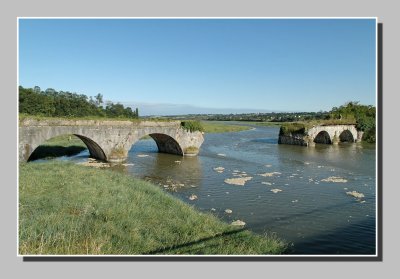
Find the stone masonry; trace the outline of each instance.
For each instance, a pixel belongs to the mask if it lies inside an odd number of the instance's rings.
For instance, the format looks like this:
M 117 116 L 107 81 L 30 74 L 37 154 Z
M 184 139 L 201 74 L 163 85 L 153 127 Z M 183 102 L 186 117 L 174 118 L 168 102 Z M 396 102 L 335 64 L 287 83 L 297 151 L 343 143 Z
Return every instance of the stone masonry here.
M 149 135 L 154 139 L 160 152 L 182 155 L 194 156 L 198 154 L 200 147 L 204 140 L 203 136 L 201 132 L 189 132 L 182 128 L 179 121 L 138 121 L 90 120 L 42 120 L 26 119 L 20 122 L 19 129 L 19 161 L 27 161 L 34 150 L 48 139 L 61 135 L 72 134 L 78 137 L 85 143 L 89 150 L 91 156 L 100 160 L 112 162 L 120 162 L 125 160 L 132 145 L 144 136 Z
M 363 132 L 357 130 L 355 125 L 318 125 L 306 130 L 304 134 L 279 135 L 278 143 L 285 144 L 289 144 L 307 146 L 312 146 L 316 143 L 336 144 L 341 141 L 357 142 L 361 141 Z

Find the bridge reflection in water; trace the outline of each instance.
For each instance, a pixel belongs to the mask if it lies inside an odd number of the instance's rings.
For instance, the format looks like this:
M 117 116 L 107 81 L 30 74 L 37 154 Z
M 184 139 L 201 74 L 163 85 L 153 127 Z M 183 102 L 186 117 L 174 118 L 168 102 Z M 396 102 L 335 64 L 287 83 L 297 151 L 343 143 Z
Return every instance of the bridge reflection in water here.
M 181 156 L 158 152 L 158 148 L 154 140 L 150 139 L 142 139 L 134 144 L 128 153 L 128 157 L 125 164 L 114 165 L 111 168 L 115 170 L 130 174 L 143 179 L 155 183 L 168 190 L 174 191 L 178 189 L 181 190 L 198 187 L 201 183 L 203 174 L 200 158 L 196 156 Z

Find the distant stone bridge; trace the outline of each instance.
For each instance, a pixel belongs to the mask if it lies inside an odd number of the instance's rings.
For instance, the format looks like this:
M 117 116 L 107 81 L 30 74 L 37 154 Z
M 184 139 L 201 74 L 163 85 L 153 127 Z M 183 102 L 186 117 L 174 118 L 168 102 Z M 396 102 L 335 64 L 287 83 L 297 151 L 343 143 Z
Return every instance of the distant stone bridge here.
M 181 155 L 188 155 L 193 156 L 198 154 L 200 147 L 204 140 L 203 136 L 201 132 L 191 132 L 187 131 L 181 127 L 180 121 L 130 121 L 78 120 L 41 120 L 25 119 L 19 123 L 19 161 L 27 161 L 34 150 L 45 141 L 57 136 L 72 134 L 81 139 L 87 147 L 90 153 L 91 157 L 104 161 L 113 162 L 120 162 L 125 160 L 132 145 L 144 136 L 148 135 L 154 139 L 160 152 Z
M 280 135 L 278 142 L 284 144 L 290 144 L 306 146 L 312 146 L 316 143 L 331 144 L 336 144 L 340 142 L 357 142 L 362 140 L 363 131 L 357 131 L 357 130 L 355 125 L 318 125 L 311 128 L 307 130 L 302 134 Z

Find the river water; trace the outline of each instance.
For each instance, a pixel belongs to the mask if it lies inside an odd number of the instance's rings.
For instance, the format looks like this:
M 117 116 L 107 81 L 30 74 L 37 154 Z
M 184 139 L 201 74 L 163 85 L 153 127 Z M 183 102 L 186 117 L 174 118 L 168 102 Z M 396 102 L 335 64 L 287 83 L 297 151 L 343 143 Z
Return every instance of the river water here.
M 206 135 L 198 157 L 182 157 L 175 155 L 158 153 L 157 147 L 153 139 L 141 140 L 130 149 L 127 164 L 111 167 L 115 170 L 128 173 L 135 177 L 151 181 L 168 192 L 203 212 L 210 212 L 228 223 L 238 219 L 246 222 L 246 228 L 260 234 L 275 234 L 293 244 L 291 253 L 306 255 L 324 254 L 367 255 L 375 254 L 376 244 L 376 173 L 376 152 L 375 145 L 364 143 L 341 143 L 337 145 L 318 144 L 314 147 L 307 147 L 278 144 L 279 127 L 268 127 L 246 125 L 253 128 L 247 131 Z M 227 184 L 225 178 L 253 177 L 242 186 Z M 89 154 L 86 151 L 68 159 L 78 161 L 86 159 Z M 345 193 L 355 191 L 364 194 L 364 198 L 358 199 Z M 224 167 L 223 172 L 218 172 L 213 168 Z M 192 201 L 188 198 L 195 194 L 198 198 Z M 233 213 L 226 213 L 225 209 L 230 209 Z

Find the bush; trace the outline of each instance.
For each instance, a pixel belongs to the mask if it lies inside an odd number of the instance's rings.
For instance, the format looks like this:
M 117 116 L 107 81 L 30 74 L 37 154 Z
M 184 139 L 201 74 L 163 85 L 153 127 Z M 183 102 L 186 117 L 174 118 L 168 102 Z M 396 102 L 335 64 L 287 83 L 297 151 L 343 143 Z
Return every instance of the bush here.
M 279 135 L 283 135 L 298 134 L 305 134 L 305 130 L 306 128 L 304 124 L 302 123 L 286 123 L 281 126 L 280 129 Z
M 200 122 L 201 121 L 197 121 L 193 120 L 195 121 L 183 121 L 181 122 L 181 126 L 186 130 L 191 132 L 198 131 L 203 132 L 204 130 L 204 128 Z

